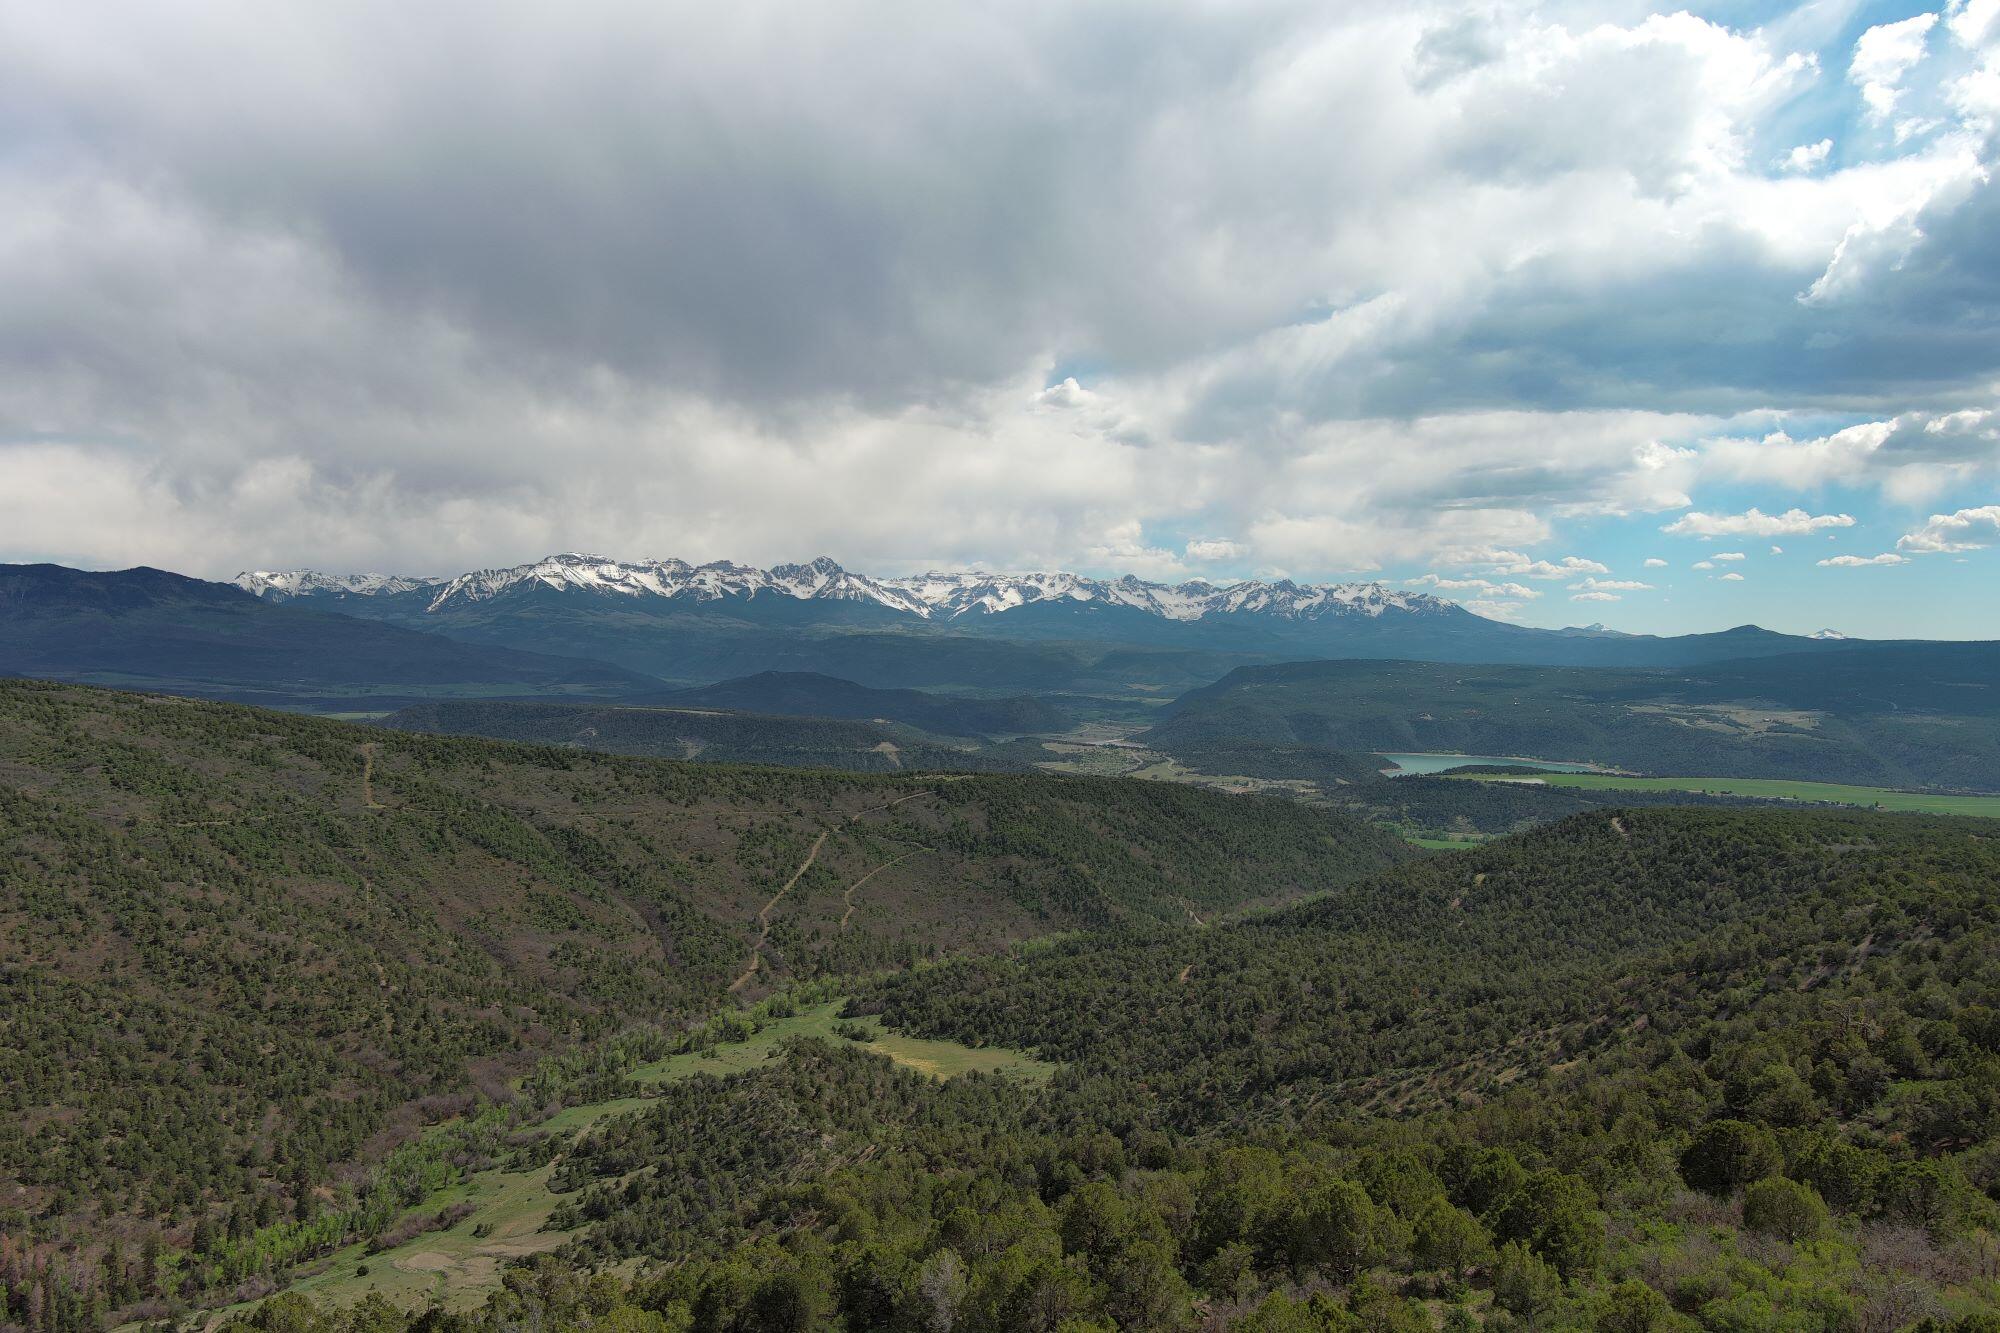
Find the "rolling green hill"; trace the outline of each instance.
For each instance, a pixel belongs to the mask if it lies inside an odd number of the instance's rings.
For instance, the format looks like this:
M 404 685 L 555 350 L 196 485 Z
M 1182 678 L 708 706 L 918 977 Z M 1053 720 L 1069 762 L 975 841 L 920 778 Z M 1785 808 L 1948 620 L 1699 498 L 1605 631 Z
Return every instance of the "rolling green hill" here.
M 515 1272 L 462 1327 L 839 1328 L 1377 1330 L 1987 1330 L 2000 1313 L 1988 1252 L 2000 1195 L 2000 848 L 1983 822 L 1886 815 L 1663 810 L 1592 812 L 1479 851 L 1412 863 L 1280 912 L 1204 929 L 1142 923 L 880 979 L 856 1003 L 893 1027 L 981 1046 L 1031 1049 L 1060 1068 L 1044 1088 L 972 1074 L 938 1086 L 847 1039 L 802 1041 L 730 1078 L 680 1080 L 579 1140 L 553 1168 L 563 1246 Z M 435 1325 L 436 1318 L 365 1305 L 343 1318 L 287 1296 L 245 1321 L 270 1333 Z
M 1234 775 L 1266 779 L 1305 779 L 1329 790 L 1341 784 L 1374 783 L 1382 778 L 1383 761 L 1376 755 L 1343 751 L 1320 745 L 1259 739 L 1238 739 L 1217 735 L 1193 739 L 1173 739 L 1172 731 L 1164 731 L 1171 743 L 1159 744 L 1162 729 L 1154 729 L 1146 738 L 1177 761 L 1201 773 Z
M 2000 650 L 1988 644 L 1926 645 L 1902 654 L 1894 646 L 1663 671 L 1338 661 L 1247 667 L 1179 698 L 1143 740 L 1174 755 L 1245 743 L 1317 747 L 1350 752 L 1432 752 L 1526 756 L 1591 763 L 1649 774 L 1787 778 L 1886 786 L 2000 791 Z M 1882 692 L 1901 671 L 1908 702 L 1897 705 Z
M 1466 854 L 1423 860 L 1300 906 L 1183 939 L 1130 931 L 1117 941 L 1082 938 L 1023 959 L 983 958 L 884 982 L 877 994 L 885 1021 L 902 1029 L 1023 1048 L 1081 1069 L 1117 1067 L 1144 1080 L 1152 1116 L 1190 1130 L 1213 1118 L 1280 1118 L 1305 1095 L 1347 1108 L 1439 1108 L 1499 1092 L 1516 1076 L 1619 1047 L 1632 1021 L 1671 1032 L 1712 1011 L 1724 993 L 1749 986 L 1745 999 L 1774 995 L 1862 945 L 1892 953 L 1901 939 L 1930 939 L 1932 915 L 1971 910 L 1959 929 L 2000 925 L 2000 905 L 1979 902 L 1987 877 L 2000 869 L 2000 842 L 1985 821 L 1857 814 L 1668 809 L 1588 812 Z M 1260 1015 L 1258 1041 L 1230 1040 L 1209 1016 L 1233 1008 Z M 1217 1086 L 1237 1090 L 1226 1110 L 1212 1100 Z
M 26 1245 L 119 1239 L 187 1247 L 199 1226 L 263 1227 L 274 1219 L 395 1217 L 394 1186 L 357 1171 L 422 1125 L 499 1097 L 546 1055 L 602 1051 L 622 1033 L 652 1033 L 635 1050 L 779 981 L 876 970 L 1076 927 L 1173 920 L 1327 889 L 1402 857 L 1395 840 L 1354 822 L 1280 801 L 1235 801 L 1187 788 L 1039 776 L 889 777 L 676 763 L 391 731 L 178 698 L 15 681 L 0 685 L 0 1231 Z M 276 1260 L 262 1250 L 224 1277 L 242 1281 Z M 565 1080 L 543 1074 L 530 1096 L 561 1098 Z
M 1663 806 L 1754 806 L 1762 803 L 1750 798 L 1682 790 L 1604 790 L 1504 780 L 1478 781 L 1458 777 L 1411 775 L 1325 789 L 1330 805 L 1353 815 L 1410 832 L 1435 837 L 1492 836 L 1519 832 L 1593 809 Z
M 602 663 L 504 648 L 474 647 L 434 634 L 296 605 L 266 603 L 236 588 L 145 568 L 109 573 L 86 572 L 52 565 L 0 565 L 0 676 L 45 677 L 262 703 L 323 709 L 395 707 L 401 701 L 434 697 L 516 695 L 615 697 L 659 687 L 657 680 Z
M 1755 800 L 1844 805 L 1885 810 L 2000 818 L 2000 796 L 1901 791 L 1894 789 L 1780 779 L 1680 777 L 1654 778 L 1592 773 L 1550 773 L 1527 778 L 1483 774 L 1469 775 L 1486 784 L 1537 784 L 1567 792 L 1591 792 L 1601 801 L 1613 803 L 1639 797 L 1664 797 L 1681 802 L 1690 794 L 1726 796 Z
M 910 689 L 877 689 L 818 673 L 773 671 L 676 692 L 656 701 L 667 705 L 806 717 L 895 721 L 942 736 L 967 737 L 1060 731 L 1070 726 L 1071 716 L 1054 700 L 1030 696 L 990 699 L 954 697 Z
M 239 1327 L 277 1333 L 933 1328 L 993 1330 L 1910 1329 L 1986 1333 L 2000 1306 L 1987 1252 L 2000 1217 L 2000 852 L 1990 820 L 1766 809 L 1598 808 L 1464 853 L 1414 858 L 1381 833 L 1292 801 L 1220 796 L 1170 783 L 1001 775 L 867 775 L 673 762 L 393 731 L 173 698 L 19 682 L 0 691 L 0 1318 L 51 1333 L 268 1295 L 304 1269 L 304 1292 L 362 1302 L 341 1314 L 289 1293 L 244 1310 Z
M 697 708 L 579 705 L 517 702 L 447 701 L 410 706 L 380 720 L 380 725 L 394 730 L 490 738 L 575 747 L 609 753 L 726 763 L 747 763 L 878 773 L 909 771 L 1018 771 L 1028 766 L 969 746 L 950 745 L 902 726 L 825 717 L 775 716 Z

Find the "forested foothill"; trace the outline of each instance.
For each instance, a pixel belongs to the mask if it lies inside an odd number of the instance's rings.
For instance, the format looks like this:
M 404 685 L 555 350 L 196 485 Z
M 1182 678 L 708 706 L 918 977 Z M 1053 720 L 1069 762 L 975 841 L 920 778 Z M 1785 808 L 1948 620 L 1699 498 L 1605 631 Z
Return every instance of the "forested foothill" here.
M 0 1140 L 3 1317 L 38 1332 L 175 1318 L 277 1289 L 341 1245 L 447 1225 L 451 1182 L 496 1164 L 548 1172 L 551 1231 L 483 1293 L 429 1308 L 278 1293 L 223 1317 L 260 1330 L 745 1330 L 1436 1329 L 1991 1330 L 2000 1315 L 2000 824 L 1982 820 L 1777 809 L 1597 806 L 1471 851 L 1419 857 L 1370 827 L 1302 804 L 1163 784 L 1019 776 L 873 776 L 676 763 L 368 729 L 218 705 L 20 683 L 0 690 L 6 1127 Z M 728 987 L 737 997 L 842 994 L 853 1019 L 730 1074 L 634 1082 L 646 1061 L 745 1034 Z M 878 1024 L 893 1032 L 1031 1054 L 1058 1067 L 1045 1082 L 967 1073 L 943 1082 L 874 1052 Z M 574 1143 L 537 1128 L 551 1109 L 621 1098 Z
M 1023 775 L 889 778 L 793 769 L 681 764 L 382 730 L 184 699 L 19 682 L 0 685 L 0 1182 L 9 1298 L 78 1315 L 153 1299 L 201 1298 L 398 1215 L 456 1167 L 394 1159 L 419 1128 L 525 1095 L 513 1085 L 556 1055 L 581 1058 L 624 1038 L 647 1054 L 735 996 L 751 999 L 788 979 L 869 972 L 1125 918 L 1178 919 L 1317 892 L 1408 856 L 1391 835 L 1277 799 L 1244 803 L 1190 788 Z M 96 1264 L 114 1240 L 121 1254 L 227 1255 L 212 1264 L 154 1260 L 145 1280 L 98 1280 Z M 281 1222 L 325 1230 L 249 1245 Z
M 380 725 L 393 730 L 494 738 L 623 754 L 717 763 L 758 764 L 878 773 L 909 771 L 1023 771 L 1030 766 L 989 754 L 970 744 L 950 745 L 933 736 L 894 723 L 805 715 L 778 715 L 653 706 L 598 706 L 556 703 L 451 701 L 410 706 L 380 720 Z
M 1238 668 L 1213 684 L 1182 694 L 1141 740 L 1176 756 L 1247 744 L 1314 747 L 1355 753 L 1414 752 L 1532 756 L 1650 774 L 1785 778 L 1939 790 L 2000 791 L 2000 647 L 1988 643 L 1871 645 L 1661 670 L 1523 666 L 1472 666 L 1443 662 L 1310 661 Z

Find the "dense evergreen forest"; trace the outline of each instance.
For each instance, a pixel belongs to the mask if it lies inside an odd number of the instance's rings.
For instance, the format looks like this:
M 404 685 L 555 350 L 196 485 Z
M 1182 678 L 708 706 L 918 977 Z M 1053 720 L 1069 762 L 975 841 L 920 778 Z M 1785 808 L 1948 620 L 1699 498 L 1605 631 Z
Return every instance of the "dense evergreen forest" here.
M 51 1333 L 265 1292 L 321 1227 L 391 1229 L 468 1163 L 551 1161 L 561 1247 L 515 1266 L 482 1306 L 424 1311 L 278 1295 L 231 1318 L 259 1330 L 970 1330 L 1231 1329 L 2000 1330 L 2000 827 L 1988 821 L 1757 809 L 1595 808 L 1473 851 L 1412 859 L 1367 828 L 1284 801 L 1221 797 L 1168 784 L 976 776 L 947 781 L 692 766 L 367 730 L 221 707 L 17 684 L 0 715 L 6 981 L 0 1320 Z M 897 1031 L 1031 1051 L 1060 1068 L 1045 1086 L 971 1074 L 938 1084 L 846 1039 L 801 1041 L 745 1073 L 634 1087 L 621 1071 L 685 1039 L 755 943 L 755 900 L 793 878 L 751 989 L 818 978 Z M 938 913 L 908 884 L 863 936 L 822 927 L 852 876 L 920 841 L 944 861 Z M 520 1112 L 623 1091 L 647 1097 L 569 1146 Z M 459 1117 L 415 1152 L 399 1127 Z

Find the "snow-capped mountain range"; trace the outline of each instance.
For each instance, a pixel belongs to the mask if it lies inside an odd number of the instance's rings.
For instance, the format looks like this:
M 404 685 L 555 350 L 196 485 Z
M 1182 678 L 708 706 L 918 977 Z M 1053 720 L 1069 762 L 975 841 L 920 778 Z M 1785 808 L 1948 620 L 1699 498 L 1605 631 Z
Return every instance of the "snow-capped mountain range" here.
M 427 611 L 438 612 L 536 588 L 638 598 L 709 600 L 769 596 L 870 603 L 927 620 L 949 620 L 972 614 L 995 614 L 1038 604 L 1122 606 L 1172 621 L 1195 621 L 1213 615 L 1249 613 L 1296 621 L 1355 616 L 1374 618 L 1392 610 L 1422 615 L 1467 614 L 1455 604 L 1430 595 L 1393 590 L 1373 582 L 1314 585 L 1289 581 L 1164 585 L 1127 576 L 1109 581 L 1063 572 L 997 574 L 975 571 L 930 573 L 883 580 L 850 572 L 829 558 L 763 569 L 724 561 L 695 565 L 676 559 L 629 562 L 571 552 L 513 568 L 480 570 L 448 578 L 327 574 L 314 571 L 248 571 L 232 582 L 257 596 L 277 600 L 311 597 L 428 594 Z

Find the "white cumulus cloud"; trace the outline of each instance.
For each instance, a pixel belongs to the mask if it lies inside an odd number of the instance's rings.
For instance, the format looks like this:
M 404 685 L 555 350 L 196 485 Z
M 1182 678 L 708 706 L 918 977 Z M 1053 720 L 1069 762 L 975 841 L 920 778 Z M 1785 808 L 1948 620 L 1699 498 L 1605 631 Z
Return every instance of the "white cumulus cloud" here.
M 1504 575 L 1523 576 L 1538 580 L 1554 580 L 1588 574 L 1610 573 L 1608 566 L 1594 560 L 1574 555 L 1568 555 L 1557 561 L 1537 559 L 1516 551 L 1499 550 L 1489 552 L 1461 563 L 1491 563 L 1491 572 Z
M 1185 552 L 1188 558 L 1203 561 L 1220 561 L 1236 559 L 1246 554 L 1246 548 L 1234 541 L 1216 538 L 1190 540 L 1186 545 Z
M 1908 562 L 1905 556 L 1890 552 L 1868 557 L 1846 554 L 1819 560 L 1815 564 L 1820 567 L 1847 568 L 1902 565 Z
M 1511 621 L 1517 618 L 1522 608 L 1519 602 L 1502 599 L 1469 599 L 1461 604 L 1464 608 L 1477 614 L 1490 619 Z
M 1693 510 L 1660 530 L 1668 534 L 1697 536 L 1705 539 L 1723 536 L 1743 536 L 1803 535 L 1828 528 L 1852 527 L 1856 520 L 1848 514 L 1812 515 L 1801 509 L 1794 508 L 1773 516 L 1753 507 L 1741 514 L 1711 514 Z
M 1849 80 L 1858 86 L 1872 116 L 1884 121 L 1894 113 L 1902 95 L 1901 85 L 1905 76 L 1925 55 L 1926 37 L 1937 21 L 1936 13 L 1924 13 L 1897 22 L 1874 26 L 1863 32 L 1856 43 L 1849 69 Z
M 2000 540 L 2000 504 L 1961 509 L 1951 514 L 1933 514 L 1922 525 L 1899 538 L 1897 545 L 1899 550 L 1922 553 L 1952 553 L 1984 548 Z
M 1795 173 L 1809 173 L 1817 170 L 1825 164 L 1832 148 L 1832 139 L 1822 139 L 1814 143 L 1794 146 L 1780 163 L 1783 170 Z
M 1722 438 L 1706 441 L 1702 450 L 1702 471 L 1733 481 L 1766 482 L 1806 491 L 1832 485 L 1871 485 L 1897 501 L 1914 502 L 2000 474 L 2000 412 L 1989 408 L 1966 408 L 1947 412 L 1915 411 L 1890 419 L 1862 422 L 1822 436 L 1795 439 L 1781 430 L 1758 439 Z
M 1451 578 L 1429 573 L 1406 581 L 1411 585 L 1429 587 L 1444 591 L 1475 591 L 1494 599 L 1528 600 L 1542 597 L 1541 591 L 1521 583 L 1498 581 L 1475 577 Z

